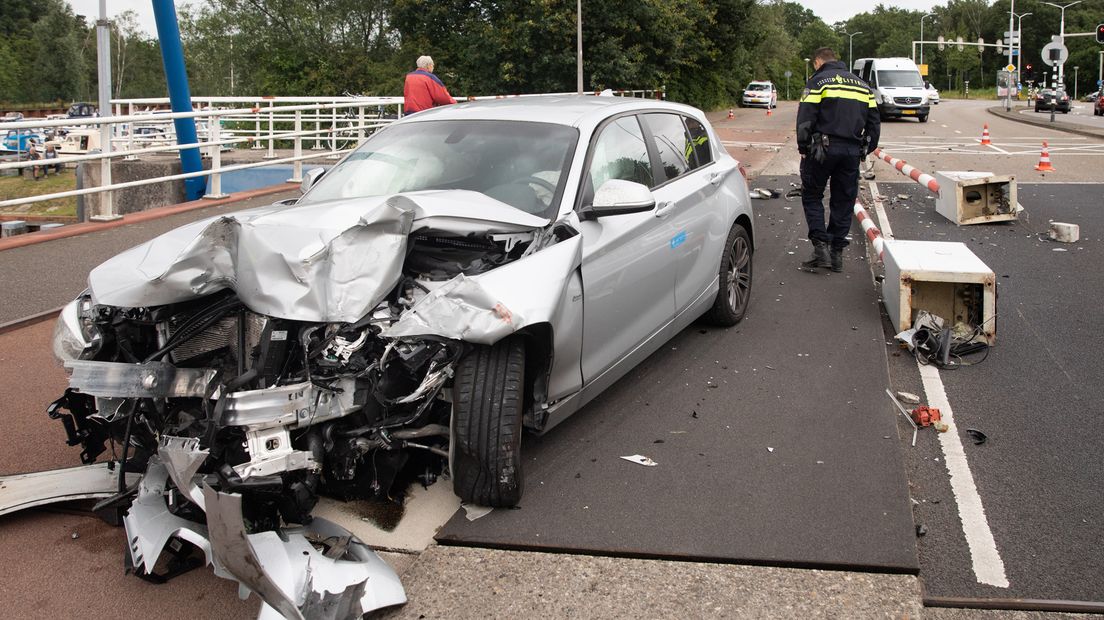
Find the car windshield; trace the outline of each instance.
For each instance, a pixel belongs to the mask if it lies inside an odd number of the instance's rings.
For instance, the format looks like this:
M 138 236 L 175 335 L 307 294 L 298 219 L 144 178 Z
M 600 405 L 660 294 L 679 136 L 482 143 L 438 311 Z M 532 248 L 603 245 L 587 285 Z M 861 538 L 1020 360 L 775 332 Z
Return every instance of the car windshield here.
M 565 126 L 538 122 L 450 120 L 400 123 L 379 132 L 322 177 L 299 202 L 317 202 L 335 199 L 387 195 L 404 192 L 456 189 L 476 191 L 534 215 L 551 217 L 563 191 L 571 156 L 578 138 L 577 130 Z
M 752 91 L 756 91 L 769 90 L 770 86 L 767 84 L 749 84 L 746 90 Z
M 919 72 L 912 70 L 879 70 L 877 77 L 879 86 L 888 87 L 923 87 L 923 83 Z

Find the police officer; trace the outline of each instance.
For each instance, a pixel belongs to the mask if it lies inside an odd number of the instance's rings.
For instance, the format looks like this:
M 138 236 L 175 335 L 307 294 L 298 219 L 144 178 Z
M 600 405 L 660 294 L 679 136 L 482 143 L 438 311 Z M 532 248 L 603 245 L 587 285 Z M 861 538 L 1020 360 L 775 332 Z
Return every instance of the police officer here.
M 799 105 L 797 120 L 797 142 L 801 160 L 802 201 L 813 249 L 812 257 L 801 264 L 807 268 L 829 268 L 836 273 L 843 270 L 843 250 L 849 243 L 847 238 L 858 188 L 860 160 L 877 147 L 880 133 L 880 119 L 873 93 L 866 83 L 851 73 L 830 48 L 820 48 L 814 54 L 814 74 L 810 77 Z M 831 186 L 829 223 L 826 228 L 823 202 L 824 189 L 830 180 Z

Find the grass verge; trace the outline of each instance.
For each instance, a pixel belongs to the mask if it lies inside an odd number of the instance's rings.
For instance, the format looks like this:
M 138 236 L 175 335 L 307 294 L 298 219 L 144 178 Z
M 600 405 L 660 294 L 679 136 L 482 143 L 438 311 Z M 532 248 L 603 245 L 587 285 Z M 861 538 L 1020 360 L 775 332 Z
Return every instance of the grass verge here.
M 25 176 L 0 176 L 0 200 L 15 199 L 72 190 L 76 188 L 76 178 L 74 169 L 64 169 L 60 174 L 52 173 L 44 177 L 41 174 L 38 181 L 33 180 L 28 171 Z M 68 197 L 0 209 L 0 215 L 27 215 L 69 217 L 76 217 L 76 197 Z

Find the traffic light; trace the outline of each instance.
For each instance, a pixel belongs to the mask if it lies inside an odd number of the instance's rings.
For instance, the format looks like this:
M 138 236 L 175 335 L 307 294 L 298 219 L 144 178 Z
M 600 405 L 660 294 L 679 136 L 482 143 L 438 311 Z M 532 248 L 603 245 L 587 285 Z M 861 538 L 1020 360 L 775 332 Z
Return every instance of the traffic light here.
M 1096 29 L 1096 39 L 1098 43 L 1104 44 L 1104 24 L 1099 24 Z

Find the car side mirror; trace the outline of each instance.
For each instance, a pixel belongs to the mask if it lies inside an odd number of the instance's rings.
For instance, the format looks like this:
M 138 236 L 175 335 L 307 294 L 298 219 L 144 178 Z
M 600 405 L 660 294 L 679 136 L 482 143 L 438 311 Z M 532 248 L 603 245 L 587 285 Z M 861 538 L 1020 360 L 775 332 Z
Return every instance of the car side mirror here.
M 610 179 L 601 185 L 595 193 L 593 203 L 589 209 L 590 215 L 596 217 L 652 211 L 656 203 L 655 198 L 649 188 L 639 183 L 618 179 Z
M 318 167 L 309 170 L 305 173 L 301 182 L 300 183 L 300 190 L 302 194 L 307 193 L 311 187 L 315 185 L 319 178 L 321 178 L 326 171 L 324 168 Z

